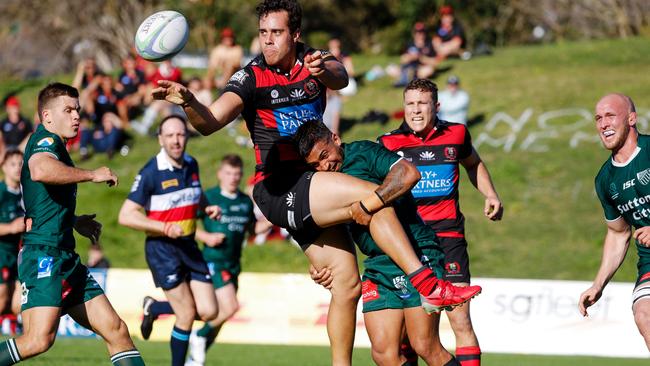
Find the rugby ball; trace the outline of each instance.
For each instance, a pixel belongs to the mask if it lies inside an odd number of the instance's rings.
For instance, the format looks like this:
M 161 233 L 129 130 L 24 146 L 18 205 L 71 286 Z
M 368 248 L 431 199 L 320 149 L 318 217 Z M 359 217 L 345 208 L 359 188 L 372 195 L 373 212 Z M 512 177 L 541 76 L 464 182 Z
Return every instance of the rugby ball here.
M 166 60 L 171 58 L 181 51 L 187 42 L 189 35 L 189 27 L 186 19 L 181 13 L 169 10 L 154 13 L 144 20 L 139 27 L 135 35 L 135 46 L 137 53 L 146 60 L 157 62 Z

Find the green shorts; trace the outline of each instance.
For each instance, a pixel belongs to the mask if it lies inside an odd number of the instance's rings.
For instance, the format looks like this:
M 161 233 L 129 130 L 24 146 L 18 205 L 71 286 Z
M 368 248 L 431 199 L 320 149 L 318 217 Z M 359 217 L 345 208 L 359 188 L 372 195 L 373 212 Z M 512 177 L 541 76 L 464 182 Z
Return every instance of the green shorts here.
M 232 283 L 237 290 L 238 286 L 238 280 L 239 270 L 235 270 L 229 266 L 221 262 L 210 261 L 206 261 L 208 268 L 209 272 L 211 276 L 214 288 L 217 289 L 224 287 L 227 285 Z
M 66 250 L 44 245 L 26 245 L 18 254 L 18 274 L 21 285 L 22 294 L 21 299 L 21 310 L 25 310 L 33 307 L 46 306 L 61 307 L 65 314 L 67 309 L 86 302 L 97 296 L 105 293 L 89 272 L 87 268 L 81 263 L 78 254 L 70 250 Z
M 17 248 L 9 248 L 4 245 L 0 245 L 0 284 L 12 284 L 16 281 L 17 277 L 17 259 L 18 253 Z
M 367 258 L 364 262 L 365 269 L 362 278 L 362 299 L 363 313 L 368 312 L 389 309 L 402 309 L 421 306 L 420 297 L 417 291 L 410 282 L 402 270 L 386 255 Z M 439 278 L 442 276 L 441 253 L 438 248 L 427 248 L 422 250 L 423 255 L 422 260 L 423 264 L 429 266 Z

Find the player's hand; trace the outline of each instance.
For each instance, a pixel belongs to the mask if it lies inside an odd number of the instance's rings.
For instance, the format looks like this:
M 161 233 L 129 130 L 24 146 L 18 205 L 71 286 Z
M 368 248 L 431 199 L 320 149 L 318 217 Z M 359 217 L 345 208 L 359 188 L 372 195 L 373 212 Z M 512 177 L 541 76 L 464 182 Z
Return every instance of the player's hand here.
M 352 219 L 357 223 L 365 226 L 369 225 L 372 217 L 372 215 L 367 214 L 361 207 L 359 202 L 355 202 L 350 206 L 349 211 Z
M 165 222 L 167 223 L 164 223 L 163 232 L 164 235 L 172 239 L 175 239 L 180 237 L 183 236 L 183 230 L 181 226 L 177 224 L 169 222 Z
M 304 63 L 311 75 L 317 77 L 321 75 L 325 72 L 325 66 L 324 61 L 322 57 L 321 51 L 316 51 L 315 53 L 309 54 L 304 57 Z
M 91 214 L 89 215 L 83 215 L 77 216 L 75 221 L 74 228 L 79 234 L 90 239 L 92 244 L 97 244 L 98 241 L 101 234 L 102 225 L 97 221 L 95 220 L 96 214 Z
M 17 234 L 25 232 L 26 228 L 25 219 L 24 217 L 19 217 L 15 219 L 10 223 L 10 229 L 12 234 Z
M 484 213 L 486 217 L 493 221 L 498 221 L 502 219 L 504 209 L 502 203 L 498 197 L 486 197 L 485 202 Z
M 92 182 L 97 183 L 106 182 L 109 187 L 116 186 L 118 183 L 118 177 L 107 167 L 102 167 L 92 171 L 93 179 L 92 177 Z
M 602 295 L 602 289 L 592 286 L 581 294 L 578 305 L 580 313 L 584 316 L 588 316 L 587 309 L 598 301 Z
M 158 83 L 158 87 L 152 90 L 152 95 L 154 99 L 161 100 L 165 100 L 169 102 L 174 104 L 181 105 L 185 103 L 189 103 L 194 97 L 191 91 L 186 87 L 178 83 L 166 80 L 159 80 Z
M 645 226 L 635 230 L 633 236 L 639 243 L 640 244 L 646 247 L 650 247 L 650 226 Z
M 214 232 L 216 233 L 209 233 L 207 236 L 206 241 L 204 241 L 207 246 L 211 247 L 215 247 L 221 245 L 224 241 L 226 237 L 224 233 Z
M 220 207 L 216 205 L 205 206 L 205 213 L 210 219 L 215 220 L 220 220 L 222 213 L 222 211 Z
M 317 284 L 322 285 L 326 289 L 331 289 L 332 287 L 333 277 L 331 271 L 326 267 L 322 268 L 319 272 L 313 265 L 310 265 L 309 271 L 311 279 Z

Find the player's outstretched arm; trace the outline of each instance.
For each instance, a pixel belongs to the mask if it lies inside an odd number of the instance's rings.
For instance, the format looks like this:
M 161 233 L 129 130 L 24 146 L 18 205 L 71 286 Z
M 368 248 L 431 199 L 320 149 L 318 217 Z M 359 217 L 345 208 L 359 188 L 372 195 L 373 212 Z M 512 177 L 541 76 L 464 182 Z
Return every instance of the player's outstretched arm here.
M 136 230 L 154 233 L 158 233 L 174 239 L 180 237 L 183 233 L 182 229 L 179 225 L 171 223 L 167 223 L 150 219 L 143 213 L 144 208 L 140 205 L 128 199 L 126 199 L 121 208 L 118 217 L 119 224 Z
M 604 288 L 611 279 L 624 260 L 628 248 L 631 235 L 631 226 L 621 217 L 616 220 L 607 222 L 607 233 L 605 238 L 601 263 L 599 270 L 591 287 L 581 294 L 578 305 L 580 312 L 583 316 L 588 316 L 587 308 L 597 302 L 601 296 Z
M 31 178 L 33 181 L 48 184 L 59 185 L 86 182 L 91 181 L 97 183 L 105 182 L 110 186 L 118 185 L 118 178 L 108 167 L 102 167 L 95 170 L 87 170 L 69 166 L 61 162 L 52 155 L 48 153 L 37 153 L 32 156 L 28 162 Z
M 491 220 L 496 221 L 501 220 L 504 209 L 503 205 L 497 193 L 488 170 L 486 166 L 474 148 L 472 148 L 472 152 L 469 157 L 461 160 L 461 163 L 466 170 L 471 183 L 482 193 L 485 198 L 485 205 L 484 212 L 485 216 Z
M 208 135 L 224 127 L 238 116 L 243 111 L 243 101 L 237 94 L 230 92 L 226 92 L 220 97 L 209 107 L 207 107 L 198 101 L 189 89 L 178 83 L 166 80 L 161 80 L 158 87 L 152 90 L 152 95 L 154 99 L 163 100 L 182 106 L 188 117 L 189 122 L 203 135 Z

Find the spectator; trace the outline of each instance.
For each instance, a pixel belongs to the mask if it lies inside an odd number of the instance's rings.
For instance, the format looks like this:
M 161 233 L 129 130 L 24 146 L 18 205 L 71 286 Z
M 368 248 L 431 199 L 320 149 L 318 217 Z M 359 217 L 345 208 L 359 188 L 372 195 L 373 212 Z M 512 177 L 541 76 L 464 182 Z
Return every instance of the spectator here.
M 443 91 L 439 93 L 439 100 L 440 106 L 438 114 L 439 119 L 462 124 L 467 125 L 469 104 L 470 104 L 470 95 L 459 87 L 460 80 L 457 76 L 451 75 L 447 80 L 447 88 Z
M 226 27 L 222 30 L 220 35 L 221 39 L 220 44 L 213 49 L 210 54 L 207 72 L 205 79 L 205 83 L 208 89 L 215 87 L 219 89 L 223 88 L 234 73 L 240 69 L 244 55 L 243 48 L 235 42 L 235 35 L 231 28 Z
M 0 123 L 0 133 L 2 137 L 2 145 L 0 148 L 0 154 L 3 154 L 6 149 L 18 149 L 23 151 L 29 137 L 34 129 L 29 119 L 21 115 L 20 110 L 20 101 L 16 96 L 12 95 L 5 100 L 5 108 L 7 115 Z
M 84 89 L 96 79 L 104 74 L 97 66 L 94 57 L 88 57 L 83 60 L 79 62 L 77 68 L 76 73 L 73 80 L 73 87 L 77 88 L 80 92 Z
M 323 121 L 328 128 L 335 134 L 339 134 L 340 126 L 340 120 L 343 103 L 343 99 L 342 96 L 350 96 L 356 94 L 356 83 L 353 76 L 354 74 L 354 68 L 351 57 L 347 54 L 342 52 L 340 38 L 334 37 L 328 41 L 329 52 L 343 64 L 349 77 L 349 81 L 348 86 L 338 91 L 327 89 L 327 100 L 326 109 L 323 115 Z
M 436 57 L 436 64 L 438 64 L 450 56 L 462 56 L 463 59 L 467 59 L 472 56 L 469 52 L 465 53 L 466 40 L 464 30 L 461 24 L 454 16 L 454 11 L 451 6 L 447 5 L 441 7 L 439 12 L 441 17 L 435 28 L 435 32 L 433 36 L 433 46 Z
M 106 258 L 104 254 L 101 246 L 97 243 L 92 243 L 89 248 L 88 253 L 87 267 L 89 268 L 108 269 L 110 266 L 110 261 Z
M 211 92 L 210 92 L 209 88 L 206 88 L 204 83 L 202 79 L 197 76 L 190 78 L 187 85 L 188 89 L 192 92 L 197 100 L 204 105 L 209 106 L 213 101 Z
M 132 129 L 141 135 L 146 135 L 160 113 L 164 117 L 174 114 L 184 115 L 181 112 L 182 108 L 166 102 L 158 100 L 152 100 L 145 111 L 141 121 L 133 121 L 131 124 Z M 182 72 L 180 68 L 174 66 L 169 59 L 161 63 L 155 71 L 149 65 L 149 71 L 145 71 L 148 80 L 147 93 L 149 96 L 152 88 L 158 87 L 158 80 L 172 80 L 182 84 Z
M 137 68 L 136 60 L 133 56 L 129 55 L 123 59 L 122 64 L 123 69 L 119 76 L 115 89 L 119 93 L 120 99 L 117 105 L 118 114 L 122 121 L 124 126 L 128 126 L 129 122 L 139 111 L 144 102 L 144 98 L 147 93 L 145 73 Z
M 119 147 L 122 136 L 122 122 L 118 116 L 117 106 L 120 100 L 114 86 L 113 79 L 107 75 L 103 75 L 99 79 L 95 79 L 88 87 L 85 94 L 86 100 L 84 104 L 87 112 L 89 121 L 82 126 L 80 145 L 80 152 L 82 160 L 89 157 L 88 145 L 92 145 L 95 152 L 106 152 L 110 159 Z
M 412 78 L 428 78 L 434 75 L 436 63 L 435 53 L 428 36 L 426 27 L 424 23 L 419 22 L 414 25 L 412 35 L 413 39 L 407 46 L 405 51 L 400 57 L 401 71 L 399 81 L 393 85 L 396 87 L 404 87 Z

